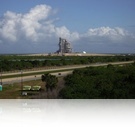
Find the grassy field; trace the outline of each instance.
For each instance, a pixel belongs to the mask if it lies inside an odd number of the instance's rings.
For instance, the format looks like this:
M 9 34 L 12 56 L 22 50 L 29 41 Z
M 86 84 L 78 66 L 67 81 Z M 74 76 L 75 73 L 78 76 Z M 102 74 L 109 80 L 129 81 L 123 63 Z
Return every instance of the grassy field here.
M 46 92 L 45 83 L 40 80 L 33 81 L 23 82 L 23 86 L 27 85 L 30 86 L 34 86 L 36 85 L 41 86 L 41 90 L 39 91 L 24 91 L 27 92 L 28 95 L 26 96 L 22 96 L 21 93 L 22 92 L 21 89 L 21 83 L 17 83 L 9 85 L 4 85 L 2 91 L 0 91 L 0 99 L 54 99 L 58 98 L 59 91 L 64 87 L 64 81 L 62 77 L 58 78 L 58 83 L 56 89 L 55 89 L 51 92 L 52 91 Z

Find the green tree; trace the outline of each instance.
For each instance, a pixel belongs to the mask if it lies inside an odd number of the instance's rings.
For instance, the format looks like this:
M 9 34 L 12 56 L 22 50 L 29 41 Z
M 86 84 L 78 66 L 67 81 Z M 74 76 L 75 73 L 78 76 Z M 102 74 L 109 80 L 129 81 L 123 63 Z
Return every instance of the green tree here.
M 41 76 L 43 77 L 41 78 L 43 82 L 46 82 L 46 86 L 47 92 L 50 88 L 51 91 L 57 86 L 58 78 L 55 76 L 48 73 Z

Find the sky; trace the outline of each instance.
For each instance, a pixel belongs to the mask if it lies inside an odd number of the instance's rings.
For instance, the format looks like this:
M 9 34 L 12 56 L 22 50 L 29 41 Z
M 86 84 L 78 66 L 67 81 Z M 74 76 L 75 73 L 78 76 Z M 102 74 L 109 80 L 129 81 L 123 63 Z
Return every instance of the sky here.
M 59 36 L 66 39 L 71 43 L 74 52 L 80 52 L 85 51 L 89 53 L 135 53 L 135 0 L 1 0 L 0 3 L 0 54 L 11 53 L 48 53 L 55 52 L 58 50 Z

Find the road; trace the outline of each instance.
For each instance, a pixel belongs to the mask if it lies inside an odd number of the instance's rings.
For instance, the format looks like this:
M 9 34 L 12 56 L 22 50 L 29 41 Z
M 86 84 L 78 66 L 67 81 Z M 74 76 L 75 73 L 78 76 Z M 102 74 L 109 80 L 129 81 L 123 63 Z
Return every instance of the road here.
M 37 80 L 41 79 L 41 74 L 39 75 L 35 75 L 27 76 L 19 77 L 11 78 L 7 78 L 2 80 L 3 85 L 9 84 L 13 85 L 11 84 L 25 82 L 26 81 Z M 56 75 L 58 77 L 63 77 L 69 74 L 72 74 L 72 71 L 65 71 L 60 73 L 62 74 L 60 76 L 58 71 L 58 73 L 51 73 L 52 75 Z
M 125 62 L 118 62 L 102 63 L 98 63 L 86 65 L 69 66 L 63 67 L 56 67 L 53 69 L 45 69 L 33 71 L 26 71 L 22 73 L 25 74 L 34 73 L 45 72 L 50 71 L 54 71 L 57 73 L 51 73 L 52 75 L 61 76 L 65 76 L 72 73 L 72 72 L 72 68 L 73 70 L 79 68 L 83 68 L 92 66 L 91 67 L 101 66 L 105 66 L 109 64 L 116 65 L 120 65 L 134 63 L 134 61 L 127 61 Z M 39 75 L 33 75 L 20 77 L 8 78 L 2 80 L 3 85 L 5 84 L 9 84 L 18 83 L 22 81 L 25 82 L 23 81 L 27 81 L 41 79 L 41 74 Z M 3 76 L 16 75 L 20 75 L 20 72 L 15 72 L 17 73 L 7 73 L 1 75 Z M 59 75 L 59 69 L 60 70 L 68 70 L 70 69 L 71 71 L 67 71 L 61 72 L 60 71 L 61 75 Z M 56 72 L 57 70 L 58 72 Z

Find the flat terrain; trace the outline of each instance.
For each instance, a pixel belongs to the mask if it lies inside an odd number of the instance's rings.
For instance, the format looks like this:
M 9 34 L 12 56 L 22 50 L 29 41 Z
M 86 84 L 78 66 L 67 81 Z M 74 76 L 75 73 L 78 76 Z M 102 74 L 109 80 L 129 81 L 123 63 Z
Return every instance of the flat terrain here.
M 38 74 L 35 78 L 35 75 L 29 76 L 24 76 L 23 75 L 22 80 L 20 78 L 22 77 L 19 77 L 3 79 L 3 82 L 9 82 L 5 84 L 7 85 L 3 85 L 3 91 L 0 92 L 0 99 L 51 99 L 59 98 L 58 96 L 59 92 L 64 86 L 64 82 L 63 78 L 68 74 L 70 74 L 73 72 L 71 71 L 64 71 L 66 72 L 61 72 L 60 76 L 59 73 L 60 72 L 53 73 L 51 74 L 58 76 L 58 84 L 56 88 L 52 92 L 50 91 L 46 92 L 45 83 L 41 81 L 41 73 L 38 77 Z M 63 69 L 72 69 L 72 70 L 76 68 L 82 68 L 90 66 L 95 66 L 93 67 L 100 66 L 105 66 L 109 64 L 117 65 L 121 65 L 125 64 L 134 63 L 134 61 L 131 61 L 127 62 L 123 62 L 105 63 L 99 63 L 88 65 L 73 66 Z M 22 96 L 21 93 L 21 82 L 22 82 L 23 85 L 34 86 L 36 85 L 41 86 L 41 90 L 39 91 L 30 91 L 26 92 L 29 94 L 26 96 Z M 52 72 L 52 70 L 55 71 L 60 69 L 51 69 Z M 16 82 L 12 79 L 19 79 Z M 33 71 L 37 73 L 41 71 Z M 7 75 L 11 75 L 10 73 Z M 42 70 L 45 71 L 47 70 Z M 6 75 L 8 74 L 3 74 Z
M 2 80 L 3 84 L 11 84 L 21 82 L 21 79 L 23 79 L 23 81 L 27 81 L 40 79 L 42 74 L 44 74 L 46 72 L 56 72 L 54 73 L 50 73 L 53 75 L 59 76 L 58 73 L 61 72 L 62 72 L 61 74 L 62 76 L 66 76 L 68 74 L 72 73 L 72 70 L 79 68 L 83 68 L 91 66 L 95 67 L 98 66 L 105 66 L 109 64 L 116 65 L 121 65 L 125 64 L 134 63 L 134 61 L 127 61 L 125 62 L 118 62 L 102 63 L 97 63 L 86 65 L 75 65 L 69 66 L 57 67 L 53 67 L 50 69 L 44 69 L 32 71 L 24 71 L 23 74 L 24 75 L 23 78 L 21 78 L 20 73 L 21 72 L 11 73 L 6 73 L 1 75 L 4 76 L 9 76 L 9 77 Z M 70 70 L 71 71 L 66 71 L 66 70 Z M 15 75 L 17 76 L 14 76 Z M 25 76 L 26 75 L 28 76 Z M 15 77 L 12 77 L 13 76 Z
M 36 85 L 41 86 L 41 90 L 39 91 L 24 91 L 28 93 L 28 95 L 26 96 L 22 96 L 21 93 L 21 83 L 10 84 L 6 85 L 3 86 L 3 90 L 1 91 L 0 92 L 0 99 L 51 99 L 49 98 L 54 99 L 58 98 L 59 91 L 64 87 L 64 82 L 63 77 L 59 77 L 58 79 L 58 83 L 56 89 L 55 88 L 52 92 L 50 91 L 47 92 L 45 87 L 45 83 L 40 80 L 35 80 L 33 81 L 23 82 L 24 87 L 26 85 L 32 86 Z
M 83 53 L 63 53 L 64 56 L 116 56 L 113 54 L 105 54 L 91 53 L 85 53 L 87 54 Z M 49 56 L 47 55 L 56 56 L 61 56 L 61 54 L 48 54 L 42 53 L 44 54 L 27 54 L 27 56 Z

